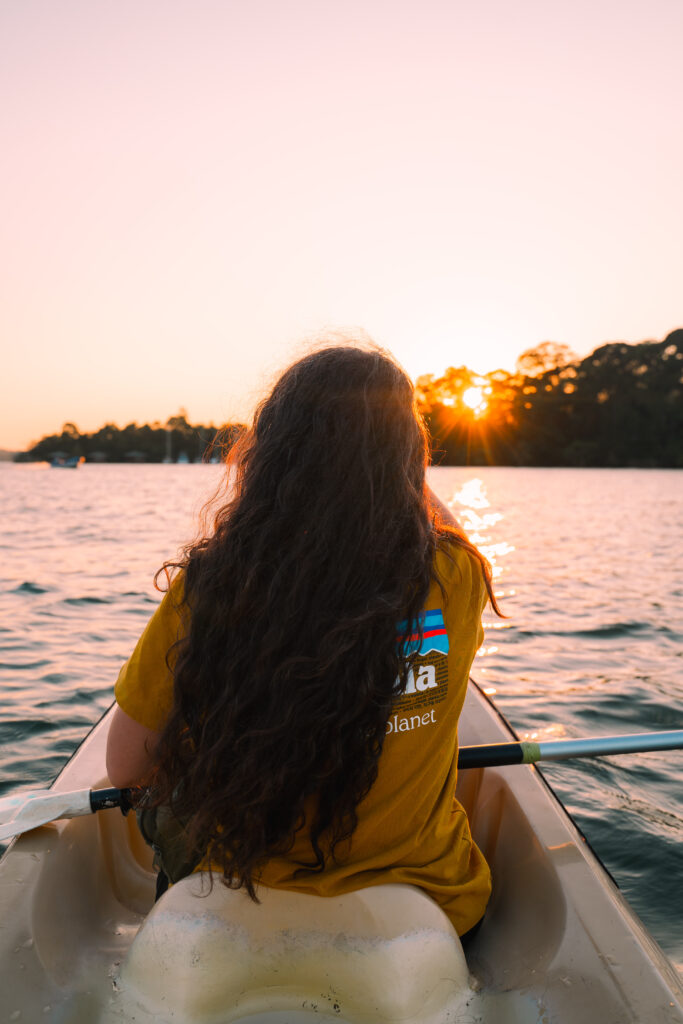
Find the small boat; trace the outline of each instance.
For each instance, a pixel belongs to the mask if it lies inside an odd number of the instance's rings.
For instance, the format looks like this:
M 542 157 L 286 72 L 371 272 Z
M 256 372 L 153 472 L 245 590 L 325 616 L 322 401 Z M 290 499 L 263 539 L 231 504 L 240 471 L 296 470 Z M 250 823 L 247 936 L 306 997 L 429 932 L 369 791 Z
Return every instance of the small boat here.
M 85 457 L 76 455 L 70 456 L 62 454 L 56 454 L 51 460 L 49 465 L 53 468 L 77 468 L 81 463 L 85 462 Z
M 259 905 L 198 873 L 174 886 L 154 904 L 155 880 L 150 855 L 133 817 L 114 809 L 37 828 L 15 839 L 0 864 L 0 1020 L 71 1024 L 297 1024 L 449 1024 L 683 1024 L 683 986 L 677 972 L 628 905 L 538 771 L 529 765 L 461 771 L 457 794 L 469 813 L 474 835 L 491 865 L 495 888 L 480 929 L 463 949 L 447 918 L 425 894 L 410 886 L 380 885 L 332 899 L 262 888 Z M 57 793 L 107 784 L 104 759 L 110 712 L 94 728 L 52 786 Z M 458 727 L 462 745 L 510 741 L 514 733 L 473 682 Z

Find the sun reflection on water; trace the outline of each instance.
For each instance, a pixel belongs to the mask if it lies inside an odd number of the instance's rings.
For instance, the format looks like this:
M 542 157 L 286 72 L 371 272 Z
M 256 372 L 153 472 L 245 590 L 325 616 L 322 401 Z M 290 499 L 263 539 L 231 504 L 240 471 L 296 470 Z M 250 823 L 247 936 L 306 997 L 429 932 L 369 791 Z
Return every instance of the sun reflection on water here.
M 500 524 L 504 518 L 504 513 L 491 510 L 491 505 L 483 480 L 477 476 L 463 482 L 448 503 L 456 518 L 461 524 L 470 539 L 488 560 L 491 566 L 493 579 L 498 582 L 495 592 L 497 599 L 515 595 L 514 589 L 501 587 L 500 581 L 506 570 L 505 557 L 515 550 L 514 546 L 504 539 L 500 539 Z M 498 653 L 499 649 L 498 645 L 490 643 L 482 645 L 476 656 L 480 661 Z M 492 629 L 510 629 L 512 625 L 509 620 L 490 620 L 483 623 L 485 631 Z M 485 674 L 486 669 L 478 667 L 478 674 Z M 495 688 L 490 687 L 486 690 L 491 694 L 496 692 Z
M 453 497 L 452 503 L 456 503 L 461 506 L 474 509 L 491 507 L 486 494 L 483 482 L 480 478 L 474 478 L 464 483 L 461 488 Z
M 491 565 L 493 578 L 498 581 L 504 570 L 499 560 L 516 549 L 506 541 L 492 542 L 489 531 L 505 518 L 501 512 L 486 512 L 482 514 L 478 510 L 490 508 L 490 504 L 483 481 L 476 476 L 464 483 L 449 502 L 456 518 L 462 525 L 472 542 L 478 546 Z M 497 592 L 496 596 L 503 596 L 503 592 Z

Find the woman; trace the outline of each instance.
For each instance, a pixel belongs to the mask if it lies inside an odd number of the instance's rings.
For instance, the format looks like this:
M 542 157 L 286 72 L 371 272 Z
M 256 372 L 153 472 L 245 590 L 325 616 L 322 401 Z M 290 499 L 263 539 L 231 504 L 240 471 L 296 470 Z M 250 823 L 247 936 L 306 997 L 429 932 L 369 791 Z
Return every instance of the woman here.
M 258 884 L 327 896 L 386 882 L 415 883 L 437 900 L 462 936 L 481 919 L 490 893 L 490 871 L 471 837 L 465 812 L 455 800 L 458 722 L 473 657 L 483 638 L 480 615 L 488 597 L 496 610 L 487 563 L 426 488 L 427 440 L 407 376 L 385 353 L 335 346 L 307 356 L 288 369 L 257 411 L 252 428 L 229 453 L 230 489 L 209 534 L 188 549 L 181 561 L 164 566 L 174 580 L 116 683 L 117 707 L 109 739 L 108 771 L 115 786 L 151 783 L 155 802 L 184 822 L 186 872 L 198 861 L 256 899 Z

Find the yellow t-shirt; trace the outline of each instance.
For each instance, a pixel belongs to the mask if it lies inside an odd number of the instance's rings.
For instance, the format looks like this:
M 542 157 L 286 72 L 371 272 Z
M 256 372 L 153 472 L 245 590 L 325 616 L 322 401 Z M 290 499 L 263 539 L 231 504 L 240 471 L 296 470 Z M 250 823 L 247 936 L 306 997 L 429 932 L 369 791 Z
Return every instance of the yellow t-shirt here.
M 328 862 L 323 873 L 300 872 L 300 864 L 314 860 L 306 827 L 297 832 L 292 850 L 285 856 L 273 857 L 264 867 L 259 880 L 266 886 L 332 897 L 359 888 L 388 882 L 412 884 L 424 889 L 446 912 L 459 934 L 463 934 L 482 917 L 492 888 L 488 866 L 472 839 L 466 814 L 454 796 L 457 776 L 457 724 L 465 696 L 472 660 L 483 639 L 481 616 L 487 595 L 479 563 L 460 548 L 453 547 L 436 555 L 436 568 L 444 593 L 433 579 L 425 609 L 424 639 L 403 695 L 397 701 L 389 720 L 375 784 L 357 809 L 358 825 L 350 841 L 336 848 L 336 862 Z M 183 582 L 178 577 L 151 619 L 128 662 L 122 667 L 115 689 L 116 700 L 125 713 L 149 729 L 160 730 L 173 704 L 173 680 L 165 662 L 167 650 L 184 631 L 177 608 Z

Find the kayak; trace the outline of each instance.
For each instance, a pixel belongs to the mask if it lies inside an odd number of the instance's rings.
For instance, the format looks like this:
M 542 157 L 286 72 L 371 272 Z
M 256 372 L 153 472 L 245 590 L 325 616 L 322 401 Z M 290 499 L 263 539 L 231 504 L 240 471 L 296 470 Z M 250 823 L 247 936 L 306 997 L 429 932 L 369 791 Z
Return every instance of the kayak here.
M 324 898 L 261 888 L 259 905 L 199 872 L 171 887 L 156 904 L 151 852 L 141 838 L 134 817 L 115 808 L 33 829 L 14 840 L 0 863 L 0 1021 L 82 1024 L 310 1024 L 335 1021 L 345 1024 L 541 1024 L 654 1022 L 683 1024 L 683 986 L 678 974 L 626 901 L 534 766 L 474 768 L 460 773 L 457 795 L 469 813 L 473 835 L 492 867 L 493 895 L 480 929 L 463 946 L 442 911 L 419 889 L 401 885 L 378 885 L 339 897 Z M 111 710 L 92 730 L 52 786 L 54 793 L 106 786 L 105 753 Z M 476 685 L 471 682 L 459 726 L 461 745 L 511 741 L 513 731 Z

